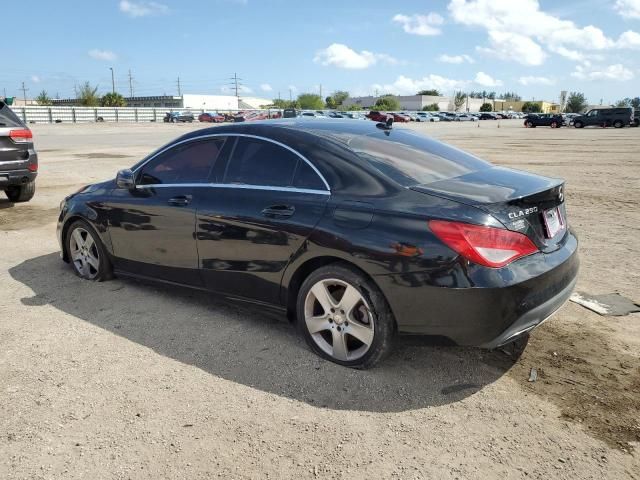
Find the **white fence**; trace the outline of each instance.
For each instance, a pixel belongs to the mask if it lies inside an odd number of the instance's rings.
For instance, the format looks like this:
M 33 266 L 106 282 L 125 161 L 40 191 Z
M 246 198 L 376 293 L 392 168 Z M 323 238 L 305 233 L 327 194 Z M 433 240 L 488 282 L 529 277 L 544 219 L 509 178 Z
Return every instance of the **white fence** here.
M 167 108 L 127 107 L 78 107 L 56 106 L 11 106 L 12 110 L 26 123 L 85 123 L 101 121 L 108 122 L 161 122 L 166 113 L 173 109 Z M 178 109 L 182 112 L 191 112 L 197 120 L 198 115 L 206 111 L 202 109 Z

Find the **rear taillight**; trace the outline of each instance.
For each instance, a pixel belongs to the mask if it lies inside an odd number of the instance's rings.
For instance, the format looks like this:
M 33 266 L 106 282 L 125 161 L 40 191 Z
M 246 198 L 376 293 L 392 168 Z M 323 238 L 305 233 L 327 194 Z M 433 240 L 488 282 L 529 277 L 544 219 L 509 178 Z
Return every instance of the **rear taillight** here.
M 32 141 L 32 132 L 28 129 L 24 128 L 26 129 L 12 130 L 9 132 L 9 136 L 13 142 L 18 143 L 27 143 Z
M 428 222 L 430 228 L 436 236 L 452 249 L 470 261 L 484 266 L 496 268 L 502 267 L 521 257 L 535 253 L 539 250 L 526 235 L 504 229 L 463 223 L 437 220 L 432 220 Z

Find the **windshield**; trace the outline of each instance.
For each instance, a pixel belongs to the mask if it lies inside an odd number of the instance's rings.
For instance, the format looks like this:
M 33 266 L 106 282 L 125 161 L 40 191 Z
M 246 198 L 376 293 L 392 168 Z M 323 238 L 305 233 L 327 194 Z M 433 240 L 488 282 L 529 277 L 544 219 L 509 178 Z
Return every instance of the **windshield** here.
M 3 102 L 0 101 L 0 127 L 22 127 L 25 125 L 10 108 L 10 107 Z

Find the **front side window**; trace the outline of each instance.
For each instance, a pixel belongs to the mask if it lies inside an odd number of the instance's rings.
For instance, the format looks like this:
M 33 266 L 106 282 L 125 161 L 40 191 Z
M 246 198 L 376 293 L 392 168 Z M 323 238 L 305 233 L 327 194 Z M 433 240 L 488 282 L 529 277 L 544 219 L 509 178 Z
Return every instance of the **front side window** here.
M 267 141 L 251 138 L 239 137 L 224 178 L 224 183 L 263 186 L 286 187 L 291 186 L 297 165 L 300 160 L 298 156 L 283 147 Z
M 224 138 L 217 138 L 191 142 L 179 145 L 159 155 L 144 166 L 138 176 L 137 183 L 143 185 L 198 183 L 204 183 L 208 181 L 211 170 L 224 144 Z

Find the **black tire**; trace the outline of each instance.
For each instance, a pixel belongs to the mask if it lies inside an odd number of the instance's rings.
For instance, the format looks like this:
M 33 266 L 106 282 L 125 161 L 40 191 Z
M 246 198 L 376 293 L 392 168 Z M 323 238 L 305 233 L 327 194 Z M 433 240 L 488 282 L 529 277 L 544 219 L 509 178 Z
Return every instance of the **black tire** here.
M 298 329 L 313 352 L 323 358 L 346 367 L 364 369 L 373 367 L 385 357 L 391 350 L 396 331 L 395 319 L 387 302 L 383 295 L 375 284 L 356 269 L 346 264 L 335 263 L 320 268 L 311 273 L 305 280 L 299 289 L 296 306 L 296 315 Z M 305 320 L 305 302 L 310 291 L 318 282 L 329 279 L 336 279 L 346 283 L 355 288 L 365 300 L 368 305 L 373 325 L 373 339 L 367 351 L 359 358 L 352 360 L 340 360 L 325 352 L 316 342 L 310 333 Z M 348 326 L 348 321 L 343 324 Z
M 65 235 L 65 251 L 71 267 L 75 274 L 81 278 L 93 281 L 105 281 L 113 278 L 113 268 L 107 252 L 94 228 L 87 222 L 83 220 L 76 220 L 68 228 Z M 81 271 L 72 257 L 72 247 L 71 242 L 74 231 L 79 229 L 85 230 L 92 237 L 99 262 L 98 267 L 93 275 L 93 272 L 88 274 Z
M 11 186 L 6 188 L 5 192 L 9 200 L 14 203 L 18 203 L 27 202 L 31 200 L 35 194 L 36 189 L 34 180 L 25 184 L 16 186 Z
M 640 119 L 636 119 L 638 118 L 634 119 L 632 123 L 630 124 L 634 127 L 639 127 L 640 125 Z
M 577 128 L 583 128 L 584 126 L 583 122 L 579 121 L 575 121 L 574 123 L 574 127 Z
M 178 119 L 176 117 L 172 117 L 171 119 L 171 123 L 178 123 Z
M 558 126 L 559 126 L 557 122 L 553 121 L 555 122 L 552 122 L 550 126 L 552 127 L 550 128 L 558 128 Z
M 614 128 L 623 128 L 624 124 L 622 121 L 618 120 L 615 120 L 613 124 Z

